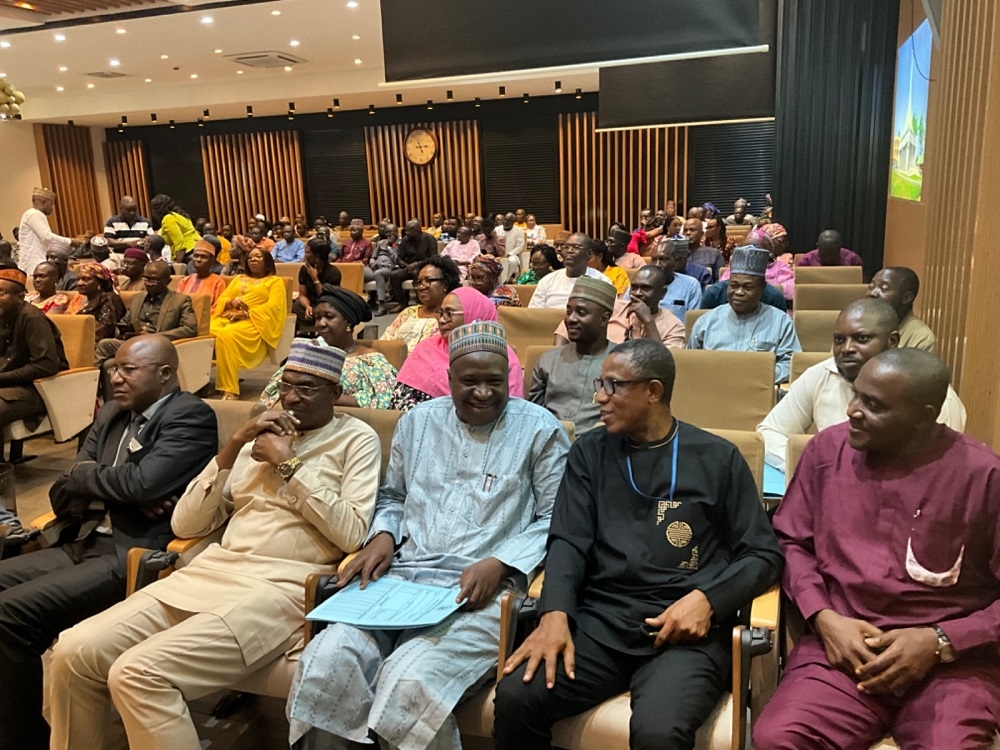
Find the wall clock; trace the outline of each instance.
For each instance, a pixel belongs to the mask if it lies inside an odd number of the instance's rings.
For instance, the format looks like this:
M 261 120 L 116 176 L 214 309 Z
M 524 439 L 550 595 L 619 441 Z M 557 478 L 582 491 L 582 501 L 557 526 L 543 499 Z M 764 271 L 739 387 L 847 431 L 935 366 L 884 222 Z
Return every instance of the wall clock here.
M 404 145 L 404 152 L 407 159 L 413 164 L 419 166 L 427 165 L 435 158 L 438 148 L 438 142 L 434 132 L 424 128 L 415 128 L 407 134 Z

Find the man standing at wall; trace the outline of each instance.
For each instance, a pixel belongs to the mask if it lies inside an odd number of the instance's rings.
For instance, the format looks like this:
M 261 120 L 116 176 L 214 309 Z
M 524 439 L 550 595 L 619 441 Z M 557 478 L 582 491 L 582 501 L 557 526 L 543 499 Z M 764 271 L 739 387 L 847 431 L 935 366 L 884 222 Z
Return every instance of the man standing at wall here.
M 48 251 L 52 249 L 67 251 L 76 244 L 70 238 L 61 236 L 52 232 L 48 218 L 53 212 L 56 193 L 48 188 L 34 188 L 32 195 L 32 207 L 22 215 L 19 231 L 19 266 L 26 274 L 31 275 L 37 265 L 45 260 Z

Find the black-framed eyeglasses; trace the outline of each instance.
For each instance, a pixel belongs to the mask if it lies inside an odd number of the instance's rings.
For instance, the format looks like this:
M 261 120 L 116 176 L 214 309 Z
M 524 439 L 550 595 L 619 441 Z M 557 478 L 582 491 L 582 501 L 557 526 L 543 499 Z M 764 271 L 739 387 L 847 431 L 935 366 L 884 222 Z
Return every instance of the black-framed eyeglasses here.
M 583 250 L 587 247 L 581 244 L 571 243 L 566 242 L 562 244 L 562 248 L 566 249 L 570 249 Z
M 433 283 L 438 282 L 444 282 L 444 277 L 437 277 L 435 278 L 419 278 L 414 281 L 414 287 L 424 286 L 428 286 Z
M 278 381 L 278 386 L 279 394 L 283 397 L 288 395 L 293 391 L 301 398 L 309 399 L 313 397 L 319 392 L 323 390 L 327 386 L 316 386 L 296 385 L 288 383 L 284 381 Z
M 645 382 L 650 382 L 656 378 L 645 378 L 624 380 L 611 378 L 595 378 L 593 382 L 594 389 L 596 393 L 603 389 L 608 396 L 614 395 L 618 386 L 628 385 Z
M 147 364 L 138 364 L 112 365 L 108 367 L 109 376 L 120 375 L 124 378 L 129 379 L 140 369 L 147 368 L 155 368 L 169 366 L 163 363 L 151 363 Z

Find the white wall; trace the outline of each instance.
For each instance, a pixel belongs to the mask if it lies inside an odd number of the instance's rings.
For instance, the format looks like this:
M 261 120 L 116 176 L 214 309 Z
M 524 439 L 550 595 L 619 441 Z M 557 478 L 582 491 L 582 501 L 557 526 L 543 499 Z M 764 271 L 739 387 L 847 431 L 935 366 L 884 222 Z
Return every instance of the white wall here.
M 2 121 L 0 125 L 0 154 L 3 154 L 2 179 L 0 179 L 0 231 L 8 241 L 13 241 L 12 228 L 19 225 L 21 216 L 31 205 L 32 189 L 41 185 L 41 180 L 34 134 L 32 124 L 18 121 Z

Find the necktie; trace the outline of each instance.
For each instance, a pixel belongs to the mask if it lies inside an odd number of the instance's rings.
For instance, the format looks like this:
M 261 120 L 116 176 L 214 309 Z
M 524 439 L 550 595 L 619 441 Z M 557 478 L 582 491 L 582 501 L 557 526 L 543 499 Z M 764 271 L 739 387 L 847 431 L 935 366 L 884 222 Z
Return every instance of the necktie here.
M 125 460 L 129 452 L 129 446 L 136 437 L 146 420 L 144 416 L 135 414 L 118 448 L 114 464 L 116 466 L 120 466 Z

